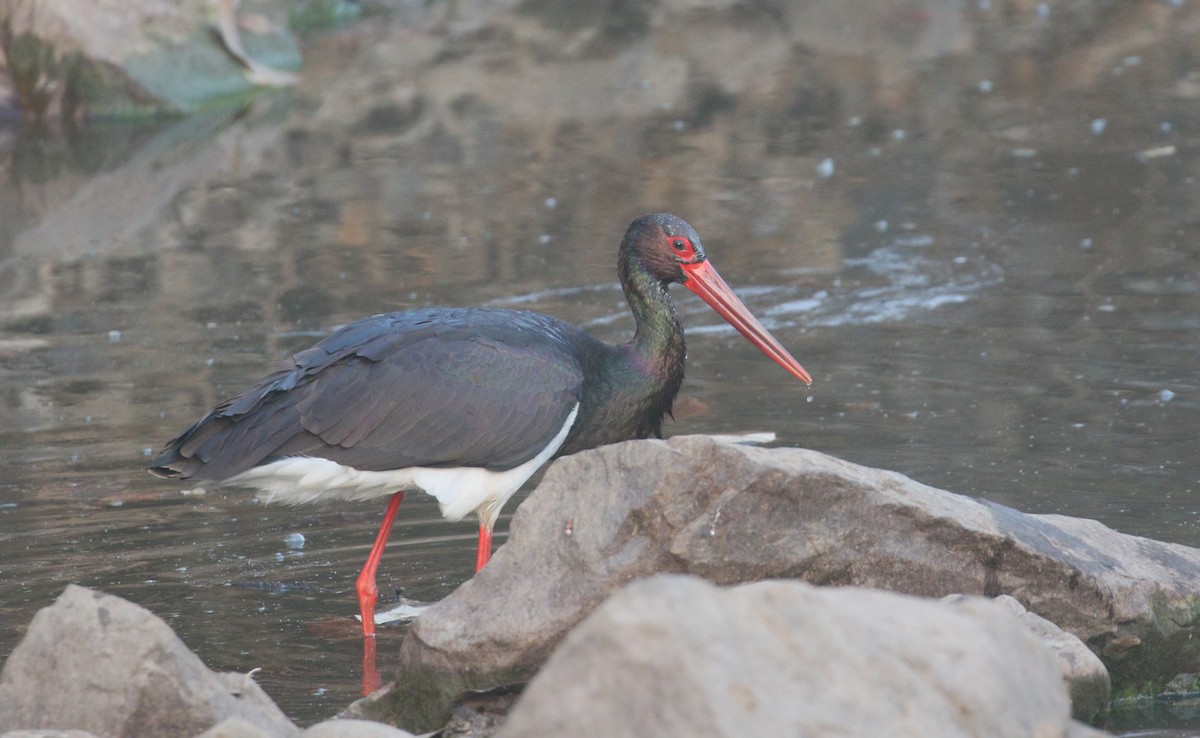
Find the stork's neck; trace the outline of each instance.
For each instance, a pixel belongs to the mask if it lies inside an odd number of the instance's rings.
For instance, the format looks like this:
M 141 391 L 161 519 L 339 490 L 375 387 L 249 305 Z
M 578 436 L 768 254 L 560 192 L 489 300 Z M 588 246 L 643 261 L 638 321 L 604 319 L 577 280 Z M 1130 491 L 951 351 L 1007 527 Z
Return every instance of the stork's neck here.
M 665 284 L 651 275 L 624 243 L 618 262 L 618 271 L 626 298 L 634 315 L 637 331 L 631 342 L 618 346 L 607 345 L 590 338 L 586 344 L 585 372 L 589 373 L 585 383 L 579 418 L 558 453 L 563 455 L 609 443 L 661 436 L 662 419 L 671 410 L 674 399 L 682 384 L 685 352 L 683 332 Z
M 675 305 L 667 290 L 667 284 L 653 277 L 636 258 L 620 260 L 619 274 L 626 298 L 634 315 L 636 326 L 636 333 L 631 346 L 643 370 L 662 378 L 673 377 L 676 388 L 681 380 L 686 350 L 683 330 L 678 318 Z

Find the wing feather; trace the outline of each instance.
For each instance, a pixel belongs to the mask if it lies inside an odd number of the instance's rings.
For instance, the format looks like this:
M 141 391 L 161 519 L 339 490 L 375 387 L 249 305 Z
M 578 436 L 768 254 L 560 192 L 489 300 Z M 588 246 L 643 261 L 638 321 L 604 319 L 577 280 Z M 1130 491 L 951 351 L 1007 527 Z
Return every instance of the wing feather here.
M 364 470 L 377 471 L 410 467 L 476 466 L 496 470 L 510 469 L 536 456 L 554 437 L 581 396 L 583 372 L 570 347 L 581 333 L 570 325 L 539 314 L 516 311 L 458 309 L 441 311 L 430 310 L 375 316 L 344 327 L 306 351 L 250 389 L 218 407 L 178 437 L 152 463 L 152 470 L 163 475 L 223 479 L 283 456 L 317 456 Z

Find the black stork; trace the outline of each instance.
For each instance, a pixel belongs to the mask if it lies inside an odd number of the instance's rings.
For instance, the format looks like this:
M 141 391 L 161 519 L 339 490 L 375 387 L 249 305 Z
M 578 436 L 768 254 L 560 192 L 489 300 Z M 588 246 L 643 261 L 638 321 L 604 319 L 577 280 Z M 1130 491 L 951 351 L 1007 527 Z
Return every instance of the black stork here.
M 640 217 L 630 225 L 619 247 L 618 274 L 638 328 L 632 342 L 612 346 L 559 319 L 527 311 L 464 308 L 426 309 L 377 315 L 343 326 L 307 350 L 297 353 L 252 388 L 218 405 L 175 439 L 152 461 L 148 471 L 161 477 L 207 480 L 257 488 L 264 499 L 296 504 L 331 499 L 363 500 L 391 496 L 383 522 L 356 584 L 364 637 L 374 637 L 375 574 L 405 490 L 421 489 L 437 498 L 444 517 L 455 522 L 473 511 L 480 520 L 476 572 L 489 561 L 493 526 L 503 505 L 537 470 L 553 458 L 620 441 L 661 436 L 661 425 L 684 379 L 685 337 L 667 286 L 682 282 L 760 349 L 799 380 L 812 384 L 807 372 L 743 305 L 707 260 L 698 234 L 677 216 L 659 213 Z

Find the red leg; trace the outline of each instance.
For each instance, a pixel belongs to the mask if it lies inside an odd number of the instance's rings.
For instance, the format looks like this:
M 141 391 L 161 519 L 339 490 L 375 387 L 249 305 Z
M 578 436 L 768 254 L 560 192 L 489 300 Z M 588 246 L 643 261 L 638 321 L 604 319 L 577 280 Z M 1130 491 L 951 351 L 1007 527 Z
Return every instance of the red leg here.
M 391 497 L 381 526 L 367 560 L 356 581 L 356 587 L 360 608 L 364 638 L 371 638 L 375 637 L 374 608 L 378 598 L 378 591 L 375 580 L 375 575 L 398 510 L 404 496 L 404 492 L 396 492 Z
M 376 661 L 376 641 L 373 637 L 363 639 L 363 651 L 362 684 L 361 691 L 363 696 L 367 696 L 378 690 L 382 684 Z
M 476 573 L 486 565 L 490 558 L 492 545 L 492 532 L 490 528 L 481 523 L 479 529 L 479 535 L 477 552 Z

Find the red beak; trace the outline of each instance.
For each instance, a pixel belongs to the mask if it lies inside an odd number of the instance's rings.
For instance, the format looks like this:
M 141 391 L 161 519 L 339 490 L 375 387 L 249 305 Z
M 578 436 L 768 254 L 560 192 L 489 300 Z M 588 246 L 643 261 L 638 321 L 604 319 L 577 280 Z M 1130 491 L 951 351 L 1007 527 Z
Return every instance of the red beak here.
M 805 370 L 753 315 L 733 292 L 707 260 L 695 263 L 686 263 L 681 265 L 688 278 L 684 285 L 699 296 L 752 343 L 792 375 L 811 386 L 812 379 Z

